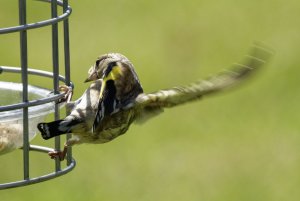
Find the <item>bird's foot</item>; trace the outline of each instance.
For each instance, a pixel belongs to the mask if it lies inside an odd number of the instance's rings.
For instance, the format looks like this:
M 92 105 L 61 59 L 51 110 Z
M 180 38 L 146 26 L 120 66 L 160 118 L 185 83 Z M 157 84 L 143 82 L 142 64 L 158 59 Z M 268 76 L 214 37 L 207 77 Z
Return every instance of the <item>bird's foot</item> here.
M 60 103 L 64 102 L 69 103 L 73 95 L 73 91 L 71 87 L 65 85 L 61 85 L 60 84 L 59 89 L 60 92 L 65 94 L 63 98 L 62 96 L 62 98 L 58 100 L 58 103 Z
M 65 146 L 63 151 L 52 151 L 47 154 L 52 158 L 50 159 L 54 159 L 58 158 L 61 162 L 62 161 L 65 159 L 67 152 L 67 147 Z

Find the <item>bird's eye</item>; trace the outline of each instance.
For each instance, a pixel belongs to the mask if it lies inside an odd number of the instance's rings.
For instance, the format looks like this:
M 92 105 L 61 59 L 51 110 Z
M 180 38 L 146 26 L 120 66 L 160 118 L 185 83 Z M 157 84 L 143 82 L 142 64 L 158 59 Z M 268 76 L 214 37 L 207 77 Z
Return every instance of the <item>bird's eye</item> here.
M 97 67 L 100 63 L 102 61 L 108 58 L 106 57 L 108 56 L 103 56 L 99 57 L 96 61 L 96 65 Z
M 96 66 L 98 66 L 101 60 L 99 58 L 96 62 Z

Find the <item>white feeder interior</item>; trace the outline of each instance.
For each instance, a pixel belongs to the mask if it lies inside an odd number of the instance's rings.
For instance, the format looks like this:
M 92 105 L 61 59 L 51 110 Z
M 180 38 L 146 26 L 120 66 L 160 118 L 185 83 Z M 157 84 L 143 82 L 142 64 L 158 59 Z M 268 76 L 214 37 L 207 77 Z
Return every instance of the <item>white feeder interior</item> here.
M 23 146 L 23 109 L 17 109 L 13 110 L 0 112 L 0 155 L 7 153 Z M 29 107 L 28 111 L 29 121 L 29 141 L 31 141 L 35 136 L 37 132 L 37 124 L 43 121 L 46 115 L 54 111 L 54 103 L 50 102 L 45 104 Z M 22 102 L 22 84 L 18 83 L 6 82 L 0 81 L 0 106 L 4 106 L 8 105 L 15 104 Z M 48 97 L 51 95 L 51 91 L 46 89 L 41 88 L 29 85 L 28 88 L 28 97 L 29 101 Z

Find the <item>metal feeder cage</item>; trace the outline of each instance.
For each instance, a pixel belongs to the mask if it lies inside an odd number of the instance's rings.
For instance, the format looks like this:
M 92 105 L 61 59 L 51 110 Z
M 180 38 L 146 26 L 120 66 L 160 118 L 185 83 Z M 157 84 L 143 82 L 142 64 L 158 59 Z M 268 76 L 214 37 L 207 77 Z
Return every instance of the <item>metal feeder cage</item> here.
M 56 159 L 53 172 L 48 174 L 32 178 L 30 175 L 29 152 L 32 151 L 47 153 L 54 150 L 60 150 L 61 143 L 59 136 L 55 137 L 54 148 L 51 148 L 30 144 L 30 141 L 36 133 L 36 124 L 46 115 L 53 112 L 55 120 L 59 119 L 59 111 L 61 104 L 55 103 L 66 94 L 59 93 L 59 81 L 72 88 L 74 87 L 70 79 L 70 62 L 69 39 L 69 27 L 68 18 L 72 12 L 71 8 L 68 4 L 68 0 L 59 1 L 57 0 L 42 0 L 41 3 L 51 3 L 51 19 L 46 20 L 33 23 L 26 23 L 26 0 L 19 0 L 19 26 L 0 28 L 0 34 L 6 34 L 20 32 L 20 59 L 21 67 L 0 66 L 0 77 L 8 73 L 14 73 L 21 74 L 22 83 L 4 82 L 0 81 L 0 94 L 7 100 L 0 103 L 0 154 L 11 151 L 13 149 L 22 147 L 23 151 L 23 178 L 18 181 L 14 181 L 7 183 L 0 182 L 0 190 L 9 188 L 18 187 L 41 182 L 63 175 L 69 172 L 74 168 L 76 163 L 72 156 L 72 151 L 69 147 L 67 154 L 67 166 L 63 168 L 60 160 Z M 47 26 L 52 26 L 52 51 L 53 71 L 51 72 L 28 68 L 27 33 L 29 29 L 35 29 Z M 64 65 L 65 76 L 61 76 L 59 73 L 58 23 L 62 21 L 63 25 L 64 57 L 65 67 Z M 34 86 L 29 85 L 28 80 L 28 75 L 33 75 L 53 80 L 53 89 L 49 90 Z M 62 7 L 64 12 L 60 15 L 57 14 L 58 7 Z M 68 133 L 67 140 L 72 136 Z

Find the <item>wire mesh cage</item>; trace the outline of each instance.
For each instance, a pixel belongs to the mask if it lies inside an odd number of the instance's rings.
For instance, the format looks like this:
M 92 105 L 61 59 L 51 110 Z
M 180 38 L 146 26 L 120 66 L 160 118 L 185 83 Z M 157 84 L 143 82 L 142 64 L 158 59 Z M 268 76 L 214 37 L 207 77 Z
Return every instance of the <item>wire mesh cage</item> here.
M 55 138 L 54 148 L 45 147 L 45 146 L 32 145 L 30 141 L 36 133 L 36 124 L 46 115 L 53 112 L 55 120 L 59 119 L 60 114 L 59 112 L 61 104 L 56 104 L 65 94 L 59 92 L 59 84 L 62 82 L 69 87 L 73 89 L 73 85 L 70 79 L 70 62 L 69 39 L 69 25 L 68 18 L 72 12 L 71 8 L 68 4 L 68 0 L 59 1 L 57 0 L 42 0 L 41 2 L 51 4 L 51 19 L 46 20 L 33 23 L 27 23 L 26 16 L 26 0 L 19 0 L 19 26 L 0 28 L 0 34 L 6 34 L 19 32 L 20 38 L 20 67 L 0 66 L 0 78 L 8 74 L 21 74 L 21 83 L 4 82 L 0 81 L 0 93 L 4 101 L 0 103 L 0 155 L 21 147 L 23 151 L 23 178 L 17 181 L 13 181 L 6 183 L 0 182 L 0 189 L 4 189 L 22 186 L 36 183 L 48 180 L 65 174 L 72 170 L 75 166 L 75 161 L 72 157 L 72 152 L 71 148 L 68 149 L 67 158 L 67 165 L 63 169 L 60 159 L 55 159 L 55 166 L 53 172 L 35 177 L 30 177 L 30 151 L 44 152 L 47 153 L 54 150 L 60 150 L 61 142 L 59 136 Z M 47 26 L 51 26 L 52 33 L 52 61 L 53 67 L 51 72 L 28 68 L 28 58 L 27 33 L 29 29 L 36 29 Z M 61 20 L 63 24 L 64 58 L 64 68 L 65 76 L 59 74 L 60 70 L 59 65 L 58 24 Z M 53 83 L 53 89 L 48 90 L 37 86 L 31 86 L 28 81 L 28 75 L 38 76 L 40 78 L 51 79 Z M 58 15 L 58 7 L 63 7 L 63 13 Z M 68 140 L 71 136 L 67 135 Z

